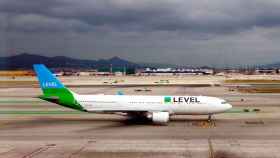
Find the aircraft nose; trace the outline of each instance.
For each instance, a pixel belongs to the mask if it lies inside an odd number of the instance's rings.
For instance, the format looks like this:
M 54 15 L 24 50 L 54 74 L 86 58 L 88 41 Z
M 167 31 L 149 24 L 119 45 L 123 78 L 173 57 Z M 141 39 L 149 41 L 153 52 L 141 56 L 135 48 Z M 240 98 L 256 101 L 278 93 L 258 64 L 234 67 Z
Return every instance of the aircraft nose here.
M 224 110 L 226 111 L 231 109 L 232 107 L 232 105 L 230 104 L 224 104 Z
M 231 109 L 232 107 L 232 105 L 228 103 L 224 103 L 220 104 L 216 104 L 215 106 L 215 110 L 213 109 L 211 109 L 215 112 L 213 113 L 222 113 L 227 111 Z

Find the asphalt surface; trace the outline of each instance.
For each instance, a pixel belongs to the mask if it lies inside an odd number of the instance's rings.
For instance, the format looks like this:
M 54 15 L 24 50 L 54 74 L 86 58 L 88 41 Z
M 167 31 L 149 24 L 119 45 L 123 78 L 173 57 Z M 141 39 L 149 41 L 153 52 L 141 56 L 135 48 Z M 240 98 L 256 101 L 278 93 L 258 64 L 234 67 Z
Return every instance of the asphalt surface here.
M 280 110 L 279 108 L 280 94 L 241 94 L 235 91 L 229 91 L 227 87 L 182 87 L 178 86 L 170 87 L 159 87 L 155 86 L 143 87 L 152 90 L 136 92 L 135 87 L 132 86 L 128 87 L 80 87 L 70 88 L 75 92 L 83 94 L 96 94 L 100 93 L 109 94 L 114 94 L 121 90 L 125 94 L 158 95 L 206 95 L 222 97 L 228 100 L 235 108 L 230 112 L 213 116 L 214 120 L 210 123 L 206 121 L 207 116 L 173 116 L 167 126 L 160 126 L 138 120 L 130 120 L 122 116 L 112 115 L 91 114 L 79 112 L 68 109 L 35 98 L 41 93 L 39 89 L 33 87 L 25 88 L 0 88 L 0 158 L 16 158 L 21 157 L 28 158 L 32 157 L 37 158 L 60 158 L 79 157 L 83 158 L 92 157 L 163 157 L 212 157 L 219 158 L 224 157 L 245 158 L 249 157 L 270 158 L 280 157 L 279 151 L 280 135 Z M 259 112 L 254 112 L 253 109 L 259 109 Z M 244 113 L 244 108 L 250 111 Z

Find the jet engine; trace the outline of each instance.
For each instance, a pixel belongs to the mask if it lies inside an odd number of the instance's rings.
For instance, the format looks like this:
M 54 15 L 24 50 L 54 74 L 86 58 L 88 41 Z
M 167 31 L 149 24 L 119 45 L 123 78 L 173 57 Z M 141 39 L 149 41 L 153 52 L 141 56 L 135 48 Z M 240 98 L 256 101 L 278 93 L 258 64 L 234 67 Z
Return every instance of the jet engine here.
M 154 122 L 152 123 L 159 124 L 164 124 L 168 122 L 169 120 L 169 112 L 153 112 L 149 114 L 148 117 L 149 118 Z

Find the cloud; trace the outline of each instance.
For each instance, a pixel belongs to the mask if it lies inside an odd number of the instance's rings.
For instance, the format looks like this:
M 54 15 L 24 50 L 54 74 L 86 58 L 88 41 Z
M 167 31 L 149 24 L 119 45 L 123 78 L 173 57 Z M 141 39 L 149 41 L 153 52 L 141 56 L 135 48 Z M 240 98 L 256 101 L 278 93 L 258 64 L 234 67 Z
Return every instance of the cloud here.
M 68 55 L 73 57 L 90 58 L 98 58 L 109 57 L 118 55 L 135 61 L 166 62 L 190 65 L 217 65 L 252 64 L 262 62 L 273 62 L 278 56 L 279 49 L 277 43 L 280 39 L 279 33 L 280 23 L 280 1 L 276 0 L 236 0 L 232 1 L 216 0 L 163 0 L 159 1 L 149 0 L 136 1 L 132 0 L 85 0 L 81 1 L 73 0 L 30 0 L 26 1 L 10 0 L 0 0 L 0 33 L 5 34 L 0 41 L 4 41 L 0 46 L 2 51 L 4 48 L 15 47 L 34 52 L 40 50 L 46 52 L 53 52 L 48 55 Z M 76 52 L 82 52 L 79 56 Z
M 156 30 L 177 31 L 191 31 L 215 33 L 224 33 L 238 31 L 245 29 L 249 29 L 256 26 L 267 27 L 279 25 L 280 10 L 280 5 L 278 1 L 268 0 L 270 1 L 252 0 L 243 1 L 241 0 L 231 1 L 215 0 L 209 1 L 205 0 L 201 1 L 187 0 L 176 0 L 172 1 L 168 0 L 160 1 L 142 0 L 144 1 L 120 0 L 111 0 L 97 1 L 87 0 L 83 1 L 67 0 L 51 0 L 47 1 L 41 0 L 31 0 L 23 2 L 14 0 L 2 0 L 0 3 L 0 11 L 14 15 L 15 14 L 39 15 L 39 16 L 65 20 L 74 19 L 83 23 L 91 25 L 91 27 L 104 26 L 111 27 L 115 29 L 126 30 L 142 30 L 152 31 Z
M 63 32 L 71 30 L 78 31 L 86 31 L 90 30 L 90 25 L 86 24 L 81 21 L 74 19 L 62 19 L 33 14 L 22 14 L 24 15 L 19 15 L 15 16 L 10 19 L 9 20 L 9 26 L 8 30 L 20 31 L 29 32 Z

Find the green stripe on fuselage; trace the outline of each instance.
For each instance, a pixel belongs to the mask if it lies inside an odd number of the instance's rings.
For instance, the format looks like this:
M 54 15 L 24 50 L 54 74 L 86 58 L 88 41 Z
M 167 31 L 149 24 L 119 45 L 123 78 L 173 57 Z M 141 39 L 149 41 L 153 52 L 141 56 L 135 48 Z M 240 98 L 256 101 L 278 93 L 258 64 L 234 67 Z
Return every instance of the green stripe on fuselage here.
M 43 91 L 44 95 L 39 97 L 41 98 L 41 99 L 58 104 L 66 107 L 82 111 L 84 111 L 84 110 L 81 105 L 77 102 L 72 93 L 66 88 L 44 88 Z

